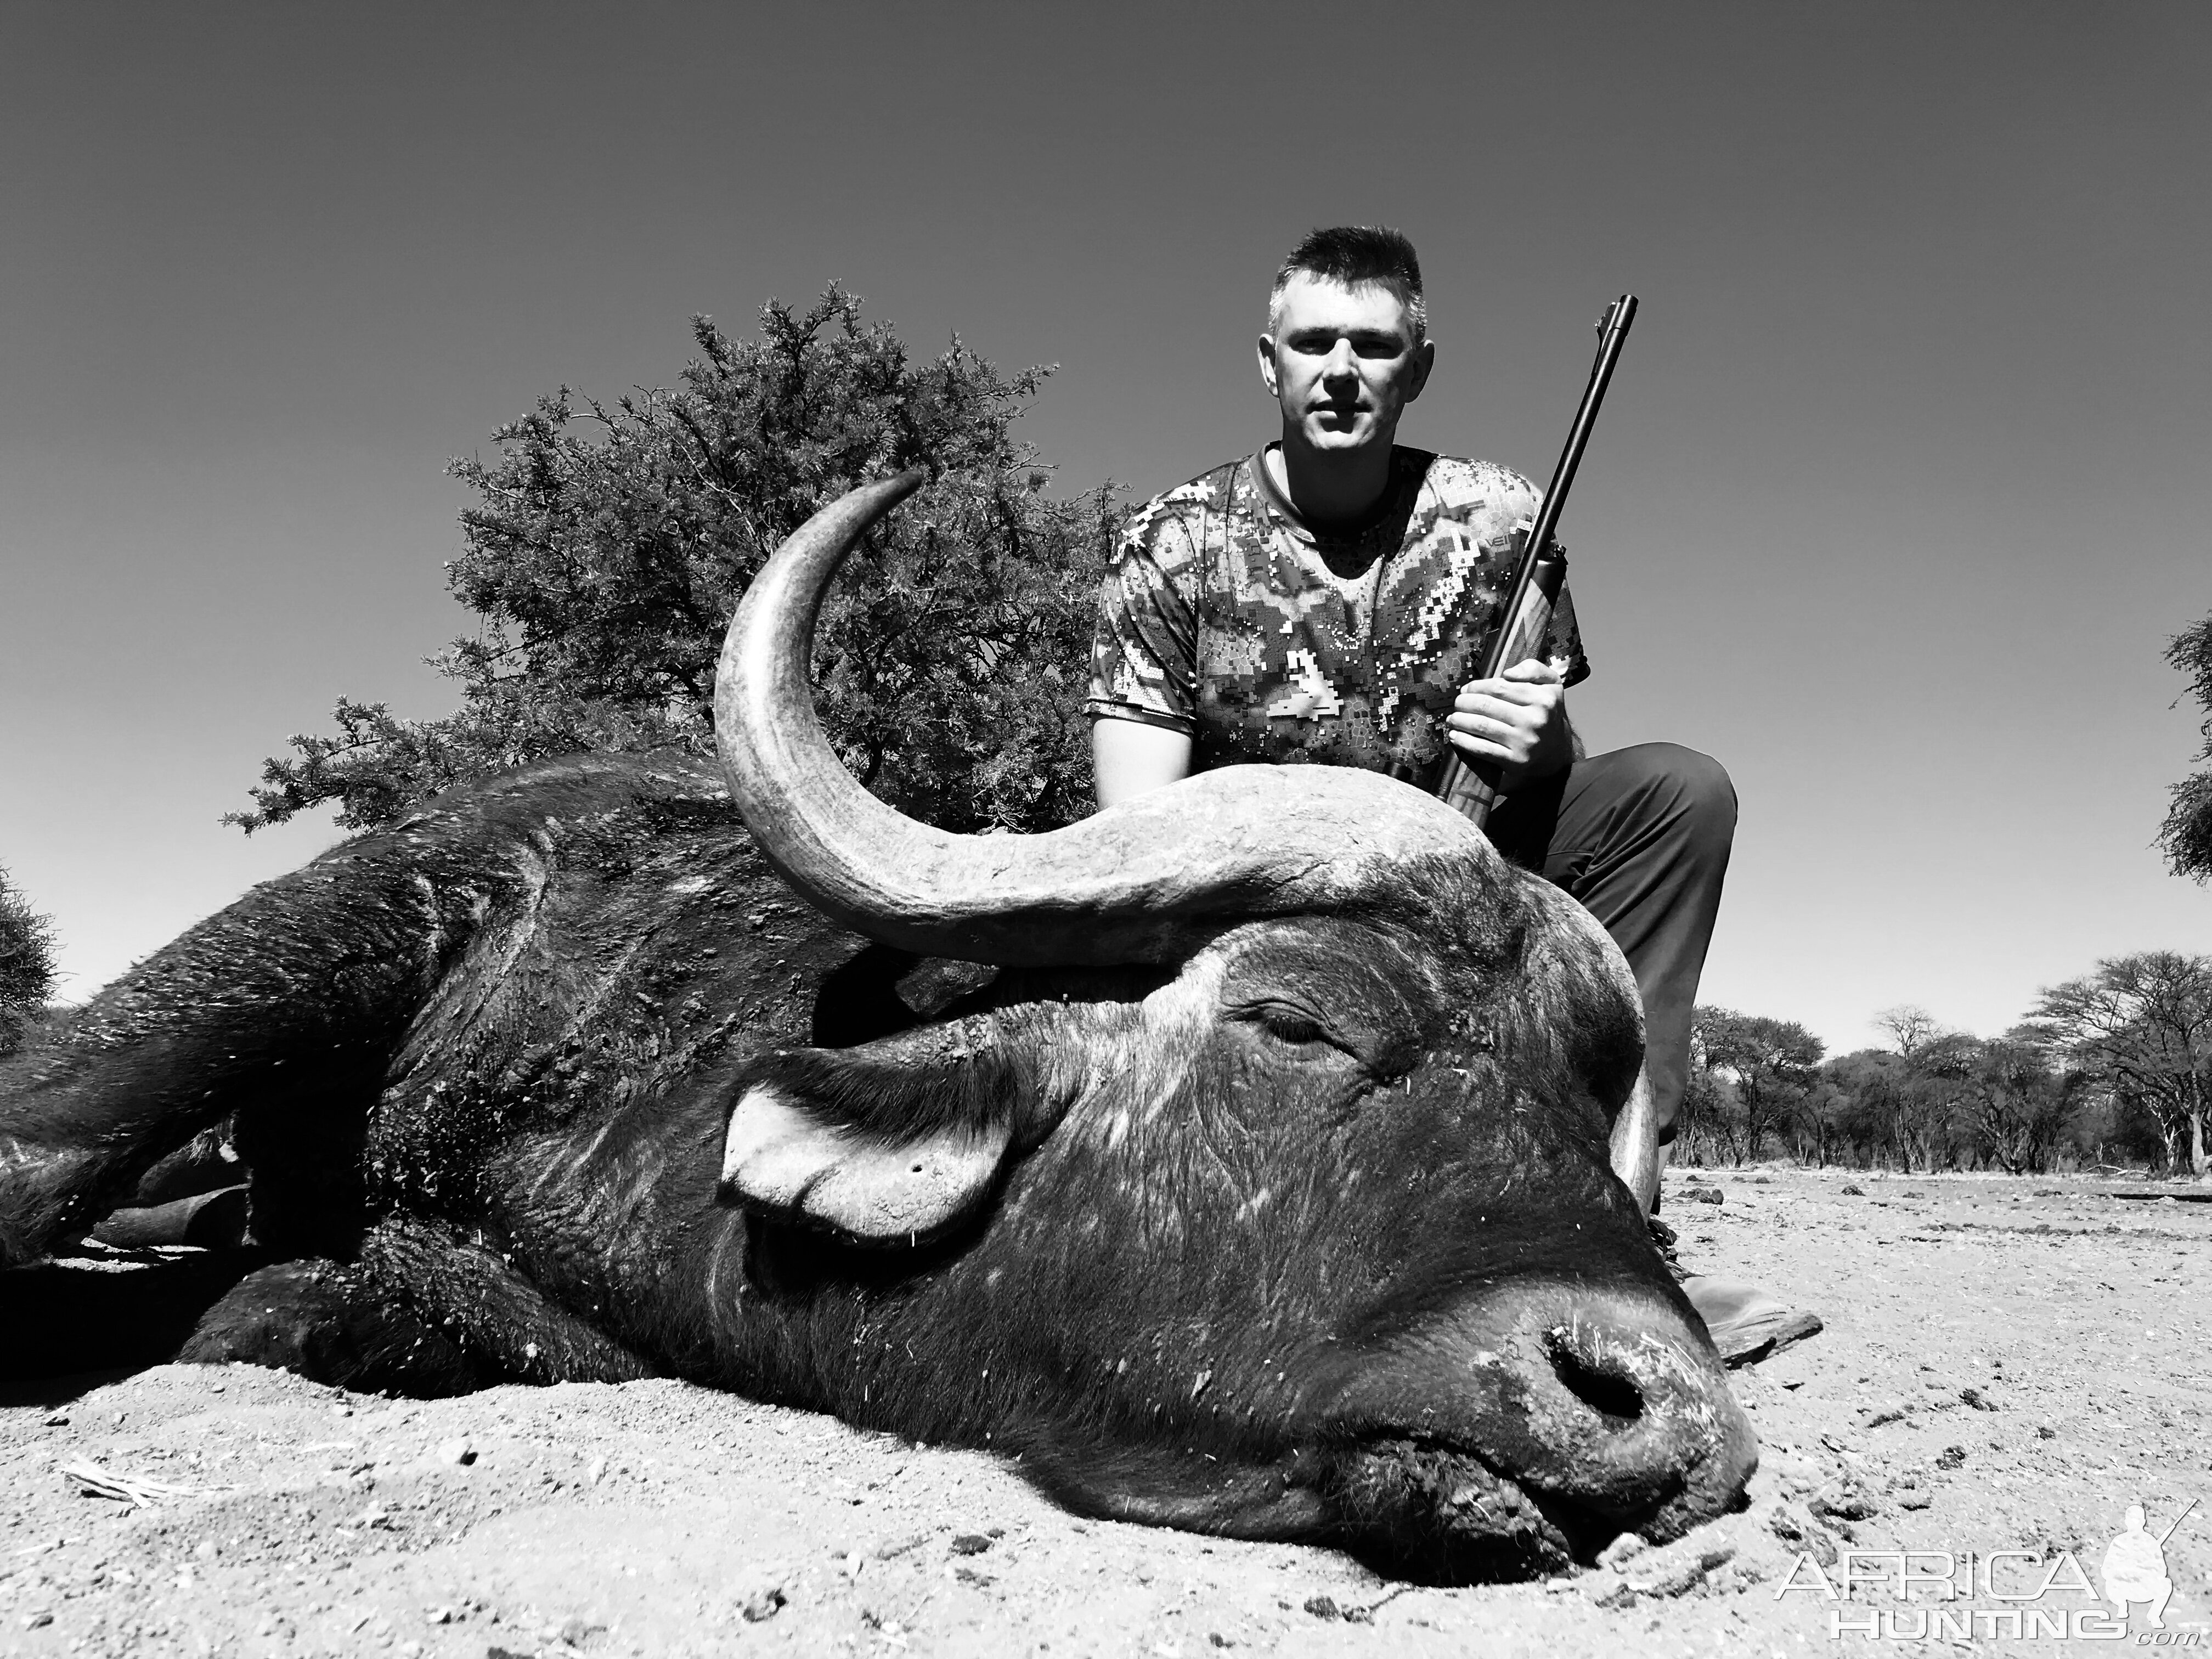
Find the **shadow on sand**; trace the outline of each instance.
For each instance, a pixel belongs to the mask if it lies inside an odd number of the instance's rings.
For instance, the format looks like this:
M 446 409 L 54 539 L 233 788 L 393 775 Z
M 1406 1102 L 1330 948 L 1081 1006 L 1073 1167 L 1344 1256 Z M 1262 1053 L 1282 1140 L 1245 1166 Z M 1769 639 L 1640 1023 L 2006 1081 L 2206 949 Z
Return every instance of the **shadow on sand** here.
M 246 1273 L 267 1262 L 264 1253 L 247 1248 L 113 1247 L 87 1240 L 47 1260 L 0 1273 L 0 1406 L 56 1405 L 130 1371 L 162 1363 L 173 1356 L 204 1312 Z

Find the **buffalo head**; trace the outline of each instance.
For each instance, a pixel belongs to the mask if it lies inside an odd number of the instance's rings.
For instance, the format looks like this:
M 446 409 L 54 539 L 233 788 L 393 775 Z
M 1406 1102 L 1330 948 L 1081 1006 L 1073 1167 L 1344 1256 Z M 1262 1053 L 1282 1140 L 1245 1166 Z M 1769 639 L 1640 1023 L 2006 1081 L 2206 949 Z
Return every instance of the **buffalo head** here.
M 919 481 L 912 475 L 853 493 L 795 535 L 753 585 L 727 636 L 716 704 L 721 752 L 733 796 L 769 859 L 822 911 L 889 946 L 1011 969 L 939 1023 L 847 1049 L 784 1050 L 753 1060 L 730 1087 L 721 1190 L 749 1212 L 757 1275 L 815 1250 L 873 1256 L 874 1291 L 848 1310 L 853 1375 L 827 1387 L 836 1408 L 864 1422 L 975 1437 L 1018 1454 L 1051 1492 L 1091 1511 L 1254 1537 L 1334 1539 L 1448 1578 L 1529 1571 L 1583 1558 L 1620 1530 L 1668 1538 L 1735 1502 L 1755 1462 L 1754 1441 L 1705 1333 L 1651 1247 L 1640 1210 L 1607 1167 L 1607 1131 L 1637 1073 L 1642 1031 L 1634 984 L 1611 940 L 1563 893 L 1504 863 L 1467 819 L 1411 787 L 1361 771 L 1243 767 L 1200 775 L 1047 836 L 962 837 L 911 821 L 866 794 L 840 766 L 815 720 L 805 673 L 818 597 L 853 541 Z

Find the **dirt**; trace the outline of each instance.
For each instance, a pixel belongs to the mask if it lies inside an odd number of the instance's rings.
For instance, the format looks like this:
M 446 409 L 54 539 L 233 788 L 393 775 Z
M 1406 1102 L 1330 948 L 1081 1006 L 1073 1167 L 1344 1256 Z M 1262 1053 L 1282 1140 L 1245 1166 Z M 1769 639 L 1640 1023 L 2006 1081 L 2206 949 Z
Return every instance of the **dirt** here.
M 2094 1578 L 2130 1502 L 2146 1505 L 2175 1587 L 2166 1627 L 2202 1646 L 2212 1613 L 2212 1453 L 2203 1384 L 2212 1358 L 2205 1270 L 2212 1204 L 2123 1200 L 2144 1182 L 1870 1176 L 1775 1170 L 1671 1174 L 1667 1206 L 1690 1265 L 1765 1284 L 1826 1317 L 1826 1333 L 1734 1376 L 1765 1446 L 1747 1508 L 1680 1541 L 1547 1583 L 1444 1589 L 1389 1583 L 1329 1549 L 1244 1544 L 1073 1517 L 1037 1497 L 1002 1460 L 909 1444 L 671 1382 L 495 1390 L 435 1403 L 353 1395 L 255 1368 L 160 1366 L 124 1377 L 9 1385 L 0 1406 L 0 1652 L 13 1654 L 571 1656 L 800 1654 L 1299 1655 L 1815 1653 L 1832 1649 L 1830 1620 L 1875 1618 L 1884 1650 L 2010 1646 L 2004 1633 L 1909 1640 L 1929 1607 L 2002 1613 L 2002 1599 L 1900 1600 L 1887 1551 L 2027 1553 L 1998 1564 L 1997 1592 L 2062 1575 L 2033 1607 L 2069 1616 L 2092 1601 L 2062 1571 L 2065 1551 Z M 1813 1580 L 1838 1583 L 1851 1548 L 1867 1580 L 1827 1600 Z M 140 1483 L 142 1501 L 87 1492 L 100 1474 Z M 2120 1642 L 2155 1639 L 2139 1605 Z

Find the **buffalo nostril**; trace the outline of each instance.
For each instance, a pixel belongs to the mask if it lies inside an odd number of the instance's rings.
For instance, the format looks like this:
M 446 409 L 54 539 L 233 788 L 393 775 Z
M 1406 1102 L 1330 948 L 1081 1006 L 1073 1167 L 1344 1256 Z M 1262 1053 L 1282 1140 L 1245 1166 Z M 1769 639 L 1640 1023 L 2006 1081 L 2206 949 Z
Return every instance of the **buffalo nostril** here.
M 1641 1419 L 1646 1407 L 1643 1394 L 1632 1379 L 1599 1367 L 1577 1349 L 1565 1329 L 1556 1329 L 1547 1335 L 1546 1348 L 1555 1374 L 1565 1389 L 1605 1419 L 1609 1426 L 1624 1427 Z

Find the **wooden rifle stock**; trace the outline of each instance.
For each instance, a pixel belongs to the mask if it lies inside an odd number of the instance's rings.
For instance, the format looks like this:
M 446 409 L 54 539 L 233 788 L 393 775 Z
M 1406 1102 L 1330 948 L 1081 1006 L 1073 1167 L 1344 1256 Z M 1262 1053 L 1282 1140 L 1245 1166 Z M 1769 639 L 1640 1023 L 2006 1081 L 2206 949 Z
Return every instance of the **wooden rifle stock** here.
M 1566 560 L 1552 539 L 1638 302 L 1634 295 L 1624 295 L 1613 304 L 1597 323 L 1601 341 L 1587 386 L 1565 445 L 1534 520 L 1522 542 L 1520 562 L 1502 611 L 1502 624 L 1493 632 L 1477 678 L 1490 678 L 1540 653 L 1565 579 Z M 1497 798 L 1502 768 L 1489 761 L 1467 762 L 1455 749 L 1449 752 L 1437 788 L 1437 794 L 1479 825 L 1485 824 Z

